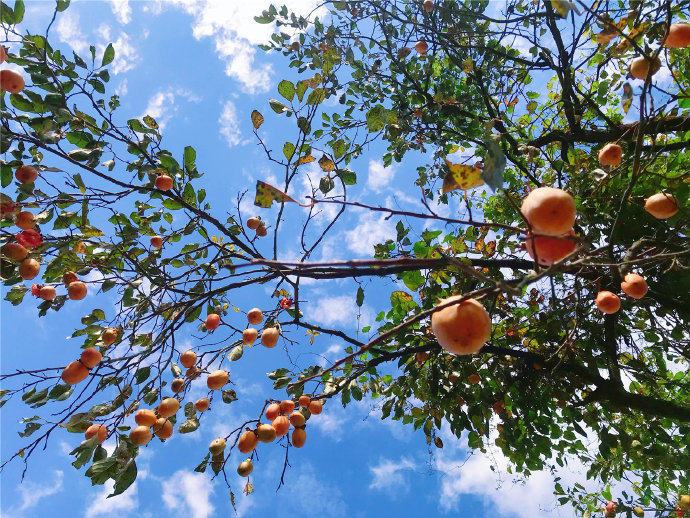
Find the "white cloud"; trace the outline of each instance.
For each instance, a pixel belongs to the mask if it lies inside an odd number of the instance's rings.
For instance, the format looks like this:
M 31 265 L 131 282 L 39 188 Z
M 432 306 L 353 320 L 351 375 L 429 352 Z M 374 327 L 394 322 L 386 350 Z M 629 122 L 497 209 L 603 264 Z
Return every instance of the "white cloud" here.
M 137 493 L 137 483 L 132 484 L 125 493 L 109 498 L 108 495 L 112 494 L 114 487 L 114 481 L 108 480 L 105 484 L 102 491 L 97 495 L 91 506 L 86 509 L 85 518 L 89 518 L 98 515 L 102 515 L 119 516 L 123 513 L 137 509 L 139 504 Z
M 395 176 L 396 170 L 395 166 L 385 167 L 382 161 L 372 159 L 369 163 L 369 167 L 368 184 L 369 188 L 377 192 L 381 192 L 381 190 L 389 185 Z
M 385 242 L 386 240 L 395 238 L 396 234 L 394 224 L 392 220 L 386 220 L 386 213 L 362 212 L 357 223 L 352 230 L 346 231 L 344 234 L 348 249 L 358 255 L 369 256 L 373 255 L 373 245 Z
M 64 472 L 60 470 L 56 470 L 54 480 L 43 484 L 36 483 L 29 481 L 25 481 L 17 487 L 17 492 L 21 500 L 21 504 L 18 509 L 12 509 L 8 510 L 8 516 L 13 516 L 37 505 L 41 499 L 57 493 L 61 491 L 63 487 Z
M 247 141 L 243 141 L 235 105 L 232 101 L 227 101 L 224 105 L 219 120 L 221 136 L 223 136 L 229 147 L 240 145 L 243 145 Z
M 83 54 L 87 52 L 89 47 L 84 34 L 81 29 L 79 21 L 79 15 L 74 11 L 67 11 L 60 16 L 56 25 L 56 32 L 61 41 L 69 44 L 77 54 Z
M 175 102 L 177 98 L 181 97 L 185 99 L 189 102 L 200 102 L 200 98 L 185 90 L 175 89 L 169 88 L 169 89 L 155 93 L 149 100 L 146 108 L 140 116 L 149 115 L 155 119 L 161 129 L 168 123 L 173 115 L 179 109 L 179 103 Z
M 336 484 L 331 484 L 320 474 L 315 472 L 314 468 L 309 464 L 305 464 L 300 474 L 294 482 L 286 487 L 291 497 L 292 514 L 308 516 L 327 516 L 331 518 L 341 518 L 352 515 L 346 502 L 342 497 L 342 493 Z
M 409 486 L 403 474 L 404 471 L 414 469 L 416 465 L 410 458 L 402 458 L 397 462 L 387 459 L 383 459 L 375 466 L 368 467 L 372 473 L 372 480 L 369 486 L 370 489 L 387 490 L 393 490 L 397 493 Z
M 115 50 L 115 58 L 111 65 L 111 69 L 114 75 L 126 72 L 136 67 L 140 60 L 139 55 L 134 46 L 130 43 L 130 39 L 129 35 L 123 32 L 118 37 L 113 43 L 113 46 Z
M 327 296 L 317 299 L 315 304 L 308 304 L 304 310 L 308 317 L 319 323 L 329 326 L 337 325 L 346 326 L 356 326 L 358 310 L 361 312 L 359 327 L 368 325 L 373 319 L 370 310 L 365 306 L 359 309 L 356 305 L 355 298 L 351 295 L 341 295 L 339 296 Z
M 162 482 L 163 490 L 162 498 L 165 505 L 168 509 L 174 511 L 175 515 L 182 515 L 191 518 L 206 518 L 212 515 L 215 508 L 210 501 L 210 497 L 213 490 L 212 483 L 209 476 L 205 474 L 186 472 L 181 470 L 176 472 L 166 481 Z
M 109 0 L 113 12 L 116 16 L 117 20 L 122 24 L 128 24 L 131 20 L 132 10 L 129 4 L 129 0 Z

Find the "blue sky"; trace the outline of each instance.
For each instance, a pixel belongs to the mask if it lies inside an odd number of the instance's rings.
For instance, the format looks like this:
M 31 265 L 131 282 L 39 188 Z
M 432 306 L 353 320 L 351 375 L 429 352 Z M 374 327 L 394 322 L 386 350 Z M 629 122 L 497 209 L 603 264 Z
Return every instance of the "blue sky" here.
M 245 217 L 258 213 L 251 203 L 256 179 L 278 185 L 279 170 L 271 166 L 253 138 L 250 117 L 252 109 L 259 109 L 267 119 L 260 132 L 272 149 L 280 149 L 290 127 L 271 112 L 268 103 L 280 78 L 295 78 L 280 55 L 267 55 L 255 46 L 266 40 L 272 27 L 255 24 L 251 19 L 270 3 L 207 0 L 126 2 L 76 2 L 58 18 L 51 34 L 54 41 L 85 56 L 91 43 L 101 50 L 111 41 L 117 50 L 108 91 L 121 94 L 121 120 L 150 114 L 161 124 L 165 147 L 179 155 L 186 144 L 194 147 L 210 203 L 218 214 L 235 211 L 236 192 L 249 190 L 241 207 Z M 541 514 L 560 517 L 574 516 L 570 508 L 555 509 L 551 476 L 537 473 L 524 485 L 501 473 L 507 464 L 498 450 L 491 457 L 469 456 L 465 439 L 458 440 L 442 428 L 443 450 L 428 451 L 424 435 L 396 422 L 380 420 L 376 402 L 366 401 L 343 408 L 338 401 L 329 402 L 321 415 L 309 421 L 307 446 L 292 452 L 285 486 L 277 492 L 284 450 L 276 444 L 262 448 L 252 476 L 255 493 L 242 496 L 242 481 L 229 469 L 240 517 L 252 518 L 282 509 L 303 516 L 359 517 L 419 515 L 529 517 Z M 267 397 L 277 397 L 264 374 L 288 362 L 282 347 L 273 350 L 253 349 L 232 367 L 231 375 L 240 399 L 230 405 L 216 404 L 198 432 L 161 443 L 154 439 L 140 456 L 138 481 L 126 494 L 105 500 L 112 487 L 90 486 L 90 480 L 72 468 L 68 453 L 82 438 L 63 431 L 53 434 L 46 449 L 33 456 L 23 483 L 19 482 L 23 466 L 15 461 L 2 472 L 1 515 L 16 518 L 52 515 L 68 506 L 76 516 L 105 517 L 133 513 L 149 518 L 164 513 L 202 518 L 232 512 L 225 483 L 192 471 L 205 454 L 209 441 L 255 414 Z M 38 320 L 31 301 L 17 308 L 2 304 L 2 373 L 21 367 L 60 366 L 72 360 L 79 346 L 67 340 L 82 316 L 95 307 L 114 310 L 113 296 L 92 294 L 80 305 L 71 304 Z M 379 159 L 383 148 L 374 145 L 350 167 L 358 174 L 358 183 L 349 193 L 350 199 L 377 205 L 423 211 L 414 185 L 416 160 L 385 168 Z M 385 216 L 351 209 L 328 237 L 314 260 L 371 257 L 373 244 L 395 237 L 395 218 L 386 221 Z M 357 328 L 356 285 L 346 280 L 306 285 L 304 310 L 314 322 L 354 333 Z M 2 459 L 21 448 L 19 420 L 33 410 L 12 401 L 2 409 Z M 388 293 L 400 287 L 388 279 L 369 286 L 359 325 L 369 324 L 388 302 Z M 306 363 L 319 355 L 333 361 L 344 344 L 320 336 L 311 347 L 305 339 L 298 352 Z M 28 2 L 23 29 L 42 32 L 52 15 L 52 2 Z M 272 303 L 268 286 L 239 294 L 237 304 L 243 309 Z M 308 166 L 294 196 L 302 199 L 309 191 L 309 180 L 318 185 L 319 170 Z M 300 251 L 287 234 L 281 238 L 282 259 L 295 259 Z M 335 206 L 328 206 L 315 223 L 314 236 L 334 214 Z M 306 210 L 289 206 L 288 222 L 302 225 Z M 438 207 L 439 214 L 462 217 L 456 197 L 448 207 Z M 305 12 L 315 7 L 315 0 L 290 1 L 291 7 Z M 581 476 L 577 463 L 561 475 L 572 482 Z M 191 330 L 179 338 L 192 345 L 197 339 Z M 243 458 L 236 453 L 231 464 L 238 464 Z

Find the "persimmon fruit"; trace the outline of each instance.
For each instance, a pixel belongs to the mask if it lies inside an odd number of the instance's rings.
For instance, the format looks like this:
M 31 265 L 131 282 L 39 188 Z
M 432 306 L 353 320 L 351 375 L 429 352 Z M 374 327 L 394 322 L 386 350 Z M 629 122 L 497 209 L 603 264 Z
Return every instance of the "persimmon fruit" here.
M 690 495 L 685 494 L 687 495 L 681 495 L 679 498 L 678 504 L 682 509 L 686 510 L 690 510 Z M 690 39 L 690 34 L 689 37 Z
M 423 5 L 422 3 L 423 8 L 426 13 L 430 13 L 432 12 L 434 7 L 434 3 L 433 0 L 424 0 Z
M 568 236 L 574 236 L 574 232 L 571 228 L 569 232 L 561 236 L 533 236 L 529 233 L 525 241 L 525 247 L 531 258 L 537 260 L 539 264 L 548 266 L 562 259 L 571 253 L 577 248 L 577 242 Z
M 526 196 L 521 205 L 521 212 L 529 224 L 533 233 L 554 236 L 559 236 L 568 232 L 574 226 L 576 211 L 575 202 L 572 196 L 564 190 L 551 187 L 540 187 L 533 190 Z
M 32 258 L 25 258 L 20 264 L 18 270 L 19 275 L 25 280 L 30 280 L 35 278 L 38 274 L 40 270 L 40 263 Z
M 265 226 L 266 225 L 261 224 L 256 230 L 256 236 L 261 237 L 265 237 L 267 234 L 267 230 Z
M 138 446 L 143 446 L 150 442 L 152 438 L 152 432 L 150 427 L 146 426 L 137 426 L 131 430 L 129 436 L 132 443 Z
M 247 318 L 248 322 L 252 325 L 256 325 L 262 322 L 263 318 L 263 314 L 261 310 L 257 308 L 252 308 L 247 314 Z
M 620 298 L 615 294 L 610 291 L 605 290 L 598 293 L 595 301 L 597 308 L 602 312 L 606 314 L 614 314 L 619 310 L 621 305 Z
M 273 420 L 272 425 L 276 432 L 276 437 L 281 437 L 287 433 L 290 426 L 290 422 L 287 416 L 280 415 Z
M 78 383 L 82 381 L 87 377 L 89 372 L 86 366 L 84 366 L 81 362 L 77 361 L 73 361 L 65 367 L 61 375 L 61 379 L 68 385 L 73 385 Z
M 38 297 L 44 300 L 51 301 L 55 299 L 56 295 L 56 290 L 54 286 L 48 285 L 43 285 L 39 290 Z
M 155 425 L 158 419 L 156 415 L 152 410 L 148 409 L 141 409 L 136 412 L 134 419 L 137 425 L 151 427 Z
M 256 217 L 249 217 L 251 218 L 247 219 L 246 224 L 247 228 L 254 230 L 258 229 L 262 222 L 260 218 Z
M 669 32 L 664 42 L 664 47 L 677 48 L 684 48 L 690 46 L 690 24 L 684 23 L 674 23 L 669 28 Z
M 11 93 L 12 94 L 18 94 L 23 90 L 25 86 L 25 82 L 22 76 L 18 73 L 12 70 L 7 69 L 0 71 L 0 89 Z
M 621 282 L 621 290 L 627 295 L 635 299 L 639 299 L 645 296 L 648 290 L 647 284 L 645 280 L 641 275 L 633 273 L 629 273 L 624 278 L 623 282 Z
M 468 378 L 468 382 L 471 384 L 476 384 L 480 383 L 481 379 L 481 377 L 477 374 L 471 374 Z
M 306 420 L 304 416 L 301 412 L 294 412 L 290 415 L 289 419 L 291 424 L 296 427 L 300 427 L 305 425 Z
M 622 159 L 622 148 L 618 144 L 612 143 L 607 143 L 598 153 L 598 158 L 600 165 L 609 165 L 613 167 L 617 167 L 621 163 Z
M 173 185 L 173 178 L 167 175 L 161 174 L 156 177 L 155 182 L 155 186 L 158 190 L 165 191 L 172 189 Z
M 224 370 L 216 370 L 208 375 L 207 380 L 207 387 L 212 390 L 217 390 L 223 387 L 228 381 L 229 377 L 229 373 Z
M 285 415 L 289 414 L 294 411 L 295 405 L 294 401 L 290 400 L 284 400 L 279 404 L 280 408 L 280 412 Z
M 279 414 L 280 416 L 280 405 L 277 403 L 270 403 L 265 412 L 265 416 L 267 420 L 273 421 Z
M 216 438 L 211 442 L 209 446 L 209 450 L 212 455 L 216 456 L 222 453 L 226 447 L 226 443 L 225 439 L 221 438 Z
M 268 443 L 273 442 L 276 438 L 276 432 L 272 425 L 264 423 L 257 425 L 256 435 L 259 441 L 264 443 Z
M 180 404 L 178 400 L 174 398 L 166 398 L 161 401 L 158 407 L 158 413 L 159 417 L 168 418 L 175 414 L 180 408 Z
M 295 428 L 292 433 L 292 443 L 294 447 L 299 448 L 303 447 L 306 441 L 306 431 L 302 428 Z
M 85 437 L 87 440 L 94 436 L 97 436 L 97 440 L 99 444 L 103 442 L 107 437 L 108 430 L 107 427 L 101 424 L 92 424 L 86 429 L 85 433 Z
M 7 52 L 4 46 L 0 46 L 0 63 L 3 63 L 7 58 Z
M 460 303 L 447 307 L 433 313 L 431 319 L 432 330 L 442 348 L 451 353 L 461 355 L 472 354 L 478 352 L 491 335 L 491 325 L 490 316 L 481 303 L 473 299 L 468 299 Z M 455 300 L 462 299 L 461 295 L 457 295 L 441 300 L 438 304 L 443 304 Z
M 428 358 L 428 353 L 423 351 L 421 351 L 416 353 L 415 358 L 418 365 L 420 365 L 424 363 Z
M 173 393 L 179 393 L 184 391 L 185 386 L 185 382 L 184 378 L 175 378 L 171 383 L 171 389 Z
M 158 248 L 162 248 L 163 244 L 163 240 L 161 236 L 155 235 L 150 238 L 150 242 L 152 247 Z
M 173 433 L 173 425 L 171 421 L 166 418 L 158 418 L 153 426 L 153 433 L 161 439 L 167 439 L 171 437 Z
M 248 477 L 252 473 L 253 469 L 253 464 L 250 459 L 246 459 L 239 464 L 237 470 L 238 475 L 242 477 Z
M 679 205 L 677 199 L 672 195 L 665 193 L 658 193 L 651 196 L 645 200 L 645 210 L 657 219 L 666 219 L 671 217 L 677 213 Z
M 93 368 L 97 366 L 101 362 L 103 357 L 99 350 L 95 347 L 91 347 L 84 350 L 81 354 L 80 361 L 88 368 Z
M 63 278 L 62 278 L 64 286 L 68 286 L 73 282 L 75 282 L 79 280 L 76 274 L 77 273 L 71 272 L 73 271 L 68 271 L 63 274 Z
M 279 332 L 276 327 L 271 327 L 263 330 L 261 337 L 261 344 L 268 348 L 272 348 L 276 346 L 278 341 L 279 336 Z
M 428 43 L 424 40 L 420 40 L 415 43 L 414 48 L 419 54 L 424 55 L 428 52 Z
M 68 297 L 72 300 L 81 300 L 85 298 L 87 293 L 87 288 L 85 283 L 81 281 L 76 281 L 70 283 L 68 287 Z
M 216 313 L 212 313 L 207 316 L 205 323 L 206 328 L 208 331 L 212 331 L 218 328 L 220 324 L 220 315 Z
M 15 177 L 19 183 L 24 184 L 28 184 L 32 183 L 36 180 L 38 176 L 38 172 L 36 168 L 32 166 L 28 165 L 21 165 L 15 172 Z
M 629 71 L 631 76 L 637 79 L 646 80 L 648 76 L 652 76 L 660 70 L 661 63 L 657 56 L 657 58 L 651 60 L 641 56 L 632 60 Z
M 256 447 L 258 443 L 258 439 L 254 431 L 247 430 L 243 433 L 238 441 L 237 446 L 238 449 L 241 453 L 246 454 L 251 453 Z
M 318 415 L 322 413 L 323 403 L 319 400 L 312 400 L 309 405 L 308 408 L 309 412 L 314 415 Z
M 191 366 L 193 367 L 188 368 L 186 372 L 185 373 L 185 377 L 188 379 L 192 380 L 196 379 L 201 376 L 202 370 L 200 367 L 196 366 Z
M 2 255 L 11 260 L 18 262 L 22 261 L 28 256 L 28 251 L 22 244 L 10 242 L 2 246 Z
M 34 214 L 28 211 L 22 211 L 17 215 L 16 220 L 16 225 L 20 228 L 24 230 L 32 229 L 35 227 L 36 223 Z
M 205 412 L 210 406 L 210 401 L 209 399 L 204 397 L 199 399 L 195 402 L 195 407 L 197 411 L 201 412 Z
M 196 364 L 197 356 L 195 352 L 191 350 L 188 350 L 183 352 L 180 356 L 180 363 L 186 368 L 190 368 Z
M 256 340 L 258 336 L 258 331 L 254 328 L 248 328 L 243 331 L 242 337 L 243 343 L 249 345 L 253 344 Z
M 301 395 L 299 398 L 298 403 L 300 407 L 308 407 L 311 401 L 310 397 L 306 395 Z
M 101 340 L 105 346 L 109 346 L 113 344 L 117 339 L 118 333 L 117 329 L 113 328 L 108 328 L 101 334 Z

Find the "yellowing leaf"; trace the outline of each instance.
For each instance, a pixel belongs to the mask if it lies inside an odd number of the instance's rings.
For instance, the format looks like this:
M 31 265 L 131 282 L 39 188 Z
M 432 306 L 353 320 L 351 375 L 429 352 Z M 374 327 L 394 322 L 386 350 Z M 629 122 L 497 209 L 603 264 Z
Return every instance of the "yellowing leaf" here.
M 643 22 L 638 26 L 633 29 L 628 36 L 629 37 L 623 39 L 615 49 L 615 54 L 618 55 L 625 53 L 632 45 L 631 40 L 634 41 L 638 40 L 648 28 L 649 24 L 648 22 Z
M 596 39 L 599 45 L 604 46 L 604 47 L 608 45 L 612 39 L 614 39 L 620 35 L 618 31 L 614 26 L 610 26 L 605 29 L 596 35 Z
M 462 164 L 454 164 L 443 158 L 450 171 L 444 180 L 442 188 L 442 194 L 452 190 L 459 189 L 468 190 L 483 185 L 485 181 L 481 178 L 482 170 L 478 167 L 470 166 Z
M 297 165 L 301 165 L 313 162 L 316 161 L 314 157 L 310 155 L 305 155 L 307 156 L 300 157 L 298 160 Z
M 335 166 L 334 162 L 325 155 L 323 155 L 319 160 L 318 162 L 320 166 L 324 172 L 330 172 L 334 170 Z
M 259 128 L 263 123 L 264 122 L 264 118 L 260 112 L 256 110 L 253 110 L 251 114 L 251 119 L 253 126 L 255 130 Z
M 255 205 L 264 208 L 270 208 L 274 200 L 280 203 L 285 202 L 297 202 L 295 200 L 276 188 L 262 181 L 257 181 L 256 188 Z
M 468 57 L 467 59 L 462 62 L 462 69 L 464 72 L 469 74 L 473 69 L 473 63 L 471 57 Z
M 85 254 L 86 252 L 86 248 L 83 242 L 79 241 L 75 244 L 74 249 L 74 253 L 79 254 Z
M 622 102 L 622 106 L 625 114 L 627 114 L 631 106 L 633 98 L 633 90 L 631 85 L 627 81 L 623 86 Z

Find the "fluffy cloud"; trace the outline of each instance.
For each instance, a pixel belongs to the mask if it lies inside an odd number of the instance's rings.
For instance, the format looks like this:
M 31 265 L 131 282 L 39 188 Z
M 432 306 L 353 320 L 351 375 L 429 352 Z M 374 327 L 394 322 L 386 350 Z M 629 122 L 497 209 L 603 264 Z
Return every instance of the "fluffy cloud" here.
M 17 508 L 9 508 L 7 516 L 22 516 L 23 512 L 35 506 L 44 498 L 60 492 L 63 488 L 64 473 L 58 469 L 54 475 L 54 480 L 41 484 L 30 481 L 25 481 L 17 487 L 17 492 L 22 504 Z
M 179 103 L 175 102 L 177 98 L 181 98 L 185 99 L 189 102 L 200 102 L 199 98 L 195 96 L 190 92 L 184 90 L 168 88 L 170 89 L 160 91 L 154 94 L 149 100 L 146 108 L 140 116 L 149 115 L 154 118 L 159 125 L 161 129 L 168 123 L 175 112 L 177 112 Z
M 358 222 L 353 229 L 344 233 L 347 246 L 349 250 L 359 255 L 366 256 L 371 256 L 373 253 L 373 245 L 384 242 L 388 239 L 395 238 L 396 233 L 394 224 L 392 220 L 386 220 L 386 213 L 361 212 Z
M 111 8 L 117 19 L 121 24 L 128 24 L 131 20 L 132 9 L 131 8 L 128 0 L 109 0 L 110 5 L 111 3 Z
M 179 516 L 186 516 L 190 518 L 207 518 L 213 514 L 214 508 L 209 499 L 214 490 L 209 475 L 180 470 L 176 472 L 167 480 L 162 482 L 163 490 L 162 499 L 165 506 Z
M 396 492 L 400 492 L 402 488 L 406 489 L 409 485 L 404 476 L 404 471 L 415 469 L 415 464 L 411 458 L 402 458 L 398 461 L 394 461 L 387 459 L 381 459 L 377 465 L 368 467 L 372 474 L 372 480 L 369 486 L 370 489 L 387 490 L 391 490 Z
M 371 312 L 365 305 L 360 308 L 356 306 L 354 291 L 351 295 L 325 296 L 317 299 L 315 304 L 309 304 L 306 310 L 308 316 L 317 322 L 327 326 L 331 326 L 336 325 L 357 327 L 357 316 L 360 312 L 359 326 L 362 327 L 370 324 L 373 320 Z
M 229 147 L 231 147 L 244 144 L 237 115 L 236 107 L 232 101 L 227 101 L 224 105 L 219 120 L 221 134 L 227 143 Z
M 88 50 L 89 46 L 81 29 L 80 24 L 79 16 L 76 12 L 71 10 L 61 14 L 56 25 L 56 32 L 60 40 L 70 45 L 77 54 L 85 54 Z
M 396 172 L 396 167 L 392 165 L 388 167 L 385 167 L 382 161 L 376 160 L 370 160 L 369 165 L 369 170 L 368 181 L 367 181 L 369 188 L 377 192 L 381 192 L 381 190 L 389 185 L 392 181 Z
M 99 515 L 112 516 L 119 516 L 124 513 L 137 509 L 139 505 L 137 493 L 137 484 L 136 482 L 124 493 L 111 498 L 106 498 L 113 492 L 114 486 L 113 480 L 108 480 L 105 484 L 102 491 L 99 492 L 93 502 L 86 510 L 84 517 L 88 518 Z

